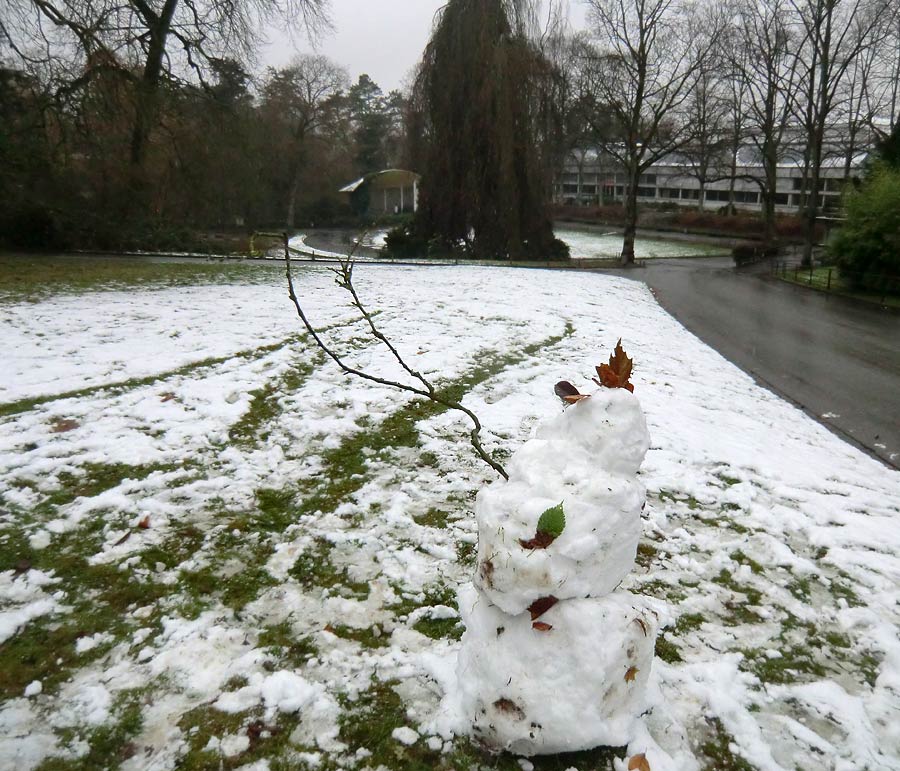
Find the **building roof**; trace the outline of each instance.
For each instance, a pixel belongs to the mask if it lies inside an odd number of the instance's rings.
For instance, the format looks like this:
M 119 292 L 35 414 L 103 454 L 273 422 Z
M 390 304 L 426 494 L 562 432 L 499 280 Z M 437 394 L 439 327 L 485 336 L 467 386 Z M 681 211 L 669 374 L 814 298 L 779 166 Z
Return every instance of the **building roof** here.
M 420 180 L 420 175 L 411 171 L 399 169 L 387 169 L 381 171 L 370 173 L 339 190 L 340 193 L 352 193 L 356 191 L 365 184 L 380 178 L 385 178 L 387 182 L 392 178 L 399 177 L 407 182 L 411 177 L 416 181 Z

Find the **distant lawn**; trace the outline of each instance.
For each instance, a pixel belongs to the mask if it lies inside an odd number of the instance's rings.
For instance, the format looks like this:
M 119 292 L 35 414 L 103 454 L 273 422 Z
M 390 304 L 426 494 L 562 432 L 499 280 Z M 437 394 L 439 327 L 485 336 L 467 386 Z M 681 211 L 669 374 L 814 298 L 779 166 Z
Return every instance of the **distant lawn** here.
M 272 266 L 233 260 L 187 258 L 183 260 L 168 258 L 72 255 L 0 254 L 0 298 L 19 300 L 39 299 L 51 294 L 144 287 L 160 288 L 204 284 L 224 284 L 236 281 L 256 283 L 271 276 Z
M 900 308 L 900 295 L 896 294 L 883 295 L 882 293 L 861 291 L 853 288 L 849 281 L 841 277 L 839 269 L 835 267 L 819 267 L 812 270 L 806 269 L 795 270 L 789 267 L 785 273 L 778 272 L 777 277 L 790 283 L 806 286 L 811 288 L 886 306 Z

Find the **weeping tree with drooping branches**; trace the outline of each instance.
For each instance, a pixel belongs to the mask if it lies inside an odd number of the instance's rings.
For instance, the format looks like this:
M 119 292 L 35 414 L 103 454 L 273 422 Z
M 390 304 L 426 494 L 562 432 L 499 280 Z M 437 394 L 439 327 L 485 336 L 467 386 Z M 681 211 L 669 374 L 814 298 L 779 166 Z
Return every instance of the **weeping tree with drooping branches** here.
M 458 249 L 475 258 L 542 259 L 567 255 L 566 247 L 554 238 L 547 202 L 550 190 L 544 153 L 549 108 L 546 96 L 552 66 L 531 40 L 532 14 L 526 0 L 450 0 L 442 11 L 422 61 L 414 87 L 413 106 L 422 136 L 415 161 L 423 173 L 420 209 L 412 229 L 419 239 L 439 244 L 443 250 Z

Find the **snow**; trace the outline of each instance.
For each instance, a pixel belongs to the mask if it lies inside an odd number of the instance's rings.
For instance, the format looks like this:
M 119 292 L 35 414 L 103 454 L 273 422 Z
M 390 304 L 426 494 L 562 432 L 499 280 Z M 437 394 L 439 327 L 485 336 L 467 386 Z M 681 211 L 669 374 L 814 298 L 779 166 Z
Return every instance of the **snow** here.
M 643 599 L 623 591 L 598 598 L 562 601 L 539 618 L 553 628 L 546 632 L 534 630 L 529 613 L 509 616 L 490 604 L 474 587 L 462 588 L 459 602 L 467 630 L 462 642 L 458 669 L 461 707 L 464 715 L 474 716 L 473 736 L 488 746 L 527 756 L 579 751 L 597 746 L 625 746 L 634 734 L 634 723 L 645 704 L 643 692 L 650 674 L 656 627 L 654 614 Z
M 392 738 L 404 745 L 410 746 L 416 743 L 419 739 L 419 734 L 414 730 L 408 727 L 400 727 L 392 731 Z
M 565 225 L 556 227 L 556 236 L 568 245 L 572 259 L 605 259 L 618 257 L 622 250 L 622 235 L 618 232 L 601 232 L 594 228 Z M 637 259 L 649 259 L 729 255 L 729 249 L 679 240 L 671 240 L 639 236 L 635 243 L 635 255 Z
M 646 490 L 634 476 L 650 445 L 647 427 L 636 397 L 624 390 L 603 389 L 537 428 L 535 437 L 518 449 L 509 464 L 509 483 L 497 482 L 478 493 L 475 515 L 479 526 L 477 587 L 504 612 L 514 615 L 524 612 L 534 601 L 551 595 L 559 599 L 604 595 L 616 588 L 633 567 L 641 530 L 641 516 Z M 551 549 L 524 550 L 520 543 L 534 539 L 540 514 L 562 502 L 567 526 Z
M 455 628 L 454 591 L 473 577 L 476 534 L 472 494 L 496 480 L 465 445 L 466 423 L 455 413 L 436 414 L 417 423 L 418 445 L 366 449 L 366 471 L 339 500 L 313 498 L 319 487 L 346 471 L 327 467 L 328 453 L 377 429 L 409 401 L 391 390 L 347 379 L 303 340 L 277 266 L 272 273 L 244 283 L 49 295 L 35 303 L 0 299 L 0 340 L 9 354 L 0 373 L 0 402 L 46 397 L 0 416 L 0 545 L 33 544 L 31 570 L 0 572 L 0 638 L 69 625 L 78 658 L 60 663 L 62 678 L 31 677 L 0 703 L 0 768 L 35 769 L 48 757 L 81 758 L 94 730 L 117 725 L 124 701 L 139 693 L 143 723 L 124 771 L 175 769 L 194 740 L 182 726 L 187 715 L 207 709 L 244 720 L 241 730 L 216 734 L 218 752 L 241 752 L 249 723 L 270 712 L 289 727 L 293 761 L 365 768 L 367 760 L 342 740 L 341 721 L 364 721 L 354 706 L 378 683 L 403 702 L 395 725 L 443 740 L 442 752 L 465 740 L 468 720 L 444 695 L 458 691 L 456 633 L 435 639 L 421 630 Z M 629 754 L 645 752 L 654 771 L 693 771 L 708 763 L 700 749 L 719 725 L 724 743 L 758 769 L 829 768 L 900 769 L 900 478 L 759 386 L 674 322 L 640 283 L 600 275 L 467 267 L 359 266 L 356 285 L 381 326 L 420 371 L 449 383 L 487 366 L 489 375 L 469 389 L 464 402 L 483 418 L 486 446 L 508 457 L 531 438 L 537 425 L 562 414 L 552 385 L 567 378 L 582 388 L 619 338 L 636 363 L 635 385 L 652 441 L 638 479 L 648 493 L 639 561 L 620 587 L 660 614 L 661 636 L 679 656 L 637 668 L 646 681 L 646 713 L 629 727 Z M 311 316 L 355 363 L 393 378 L 405 376 L 364 333 L 327 270 L 300 270 L 297 287 Z M 125 609 L 119 631 L 74 614 L 86 588 L 49 559 L 62 542 L 83 552 L 87 566 L 112 566 L 132 583 L 163 590 Z M 151 473 L 127 474 L 108 489 L 55 499 L 104 464 L 143 464 Z M 264 386 L 271 386 L 275 416 L 246 443 L 229 437 Z M 294 491 L 289 526 L 262 530 L 259 491 Z M 223 601 L 218 583 L 254 570 L 264 577 L 243 606 Z M 310 654 L 295 661 L 262 637 L 275 630 L 305 644 Z M 297 572 L 321 551 L 334 582 Z M 211 573 L 213 593 L 191 594 L 185 577 Z M 203 536 L 197 544 L 173 557 L 188 525 Z M 77 429 L 57 434 L 52 426 L 58 418 L 77 420 Z M 44 684 L 40 697 L 22 698 L 33 678 Z M 289 389 L 284 378 L 307 369 L 310 373 Z M 437 742 L 421 741 L 415 751 L 432 752 Z M 133 526 L 149 513 L 149 529 Z M 406 748 L 387 736 L 393 753 Z
M 28 698 L 39 695 L 42 692 L 43 688 L 41 681 L 37 680 L 29 684 L 26 688 L 24 692 L 24 697 Z

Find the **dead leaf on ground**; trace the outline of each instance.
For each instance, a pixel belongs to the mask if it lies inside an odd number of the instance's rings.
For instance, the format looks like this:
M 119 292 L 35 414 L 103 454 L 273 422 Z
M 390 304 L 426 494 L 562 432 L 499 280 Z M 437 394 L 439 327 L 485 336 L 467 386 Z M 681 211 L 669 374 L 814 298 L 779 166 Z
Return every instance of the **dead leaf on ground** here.
M 80 427 L 80 425 L 75 419 L 56 419 L 51 425 L 51 429 L 53 433 L 65 433 L 76 429 Z
M 641 618 L 636 618 L 634 623 L 637 623 L 641 629 L 645 638 L 648 636 L 648 627 L 645 621 Z
M 635 667 L 630 667 L 626 673 L 624 678 L 626 682 L 635 682 L 636 677 L 640 670 Z
M 174 392 L 166 392 L 160 395 L 161 402 L 165 403 L 171 401 L 175 400 L 177 398 Z
M 146 514 L 138 523 L 138 527 L 141 529 L 150 529 L 150 516 Z
M 537 621 L 532 624 L 533 629 L 540 632 L 548 632 L 552 630 L 554 626 L 543 622 Z
M 629 762 L 628 767 L 628 771 L 651 771 L 650 765 L 646 757 L 645 752 L 632 757 Z

